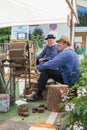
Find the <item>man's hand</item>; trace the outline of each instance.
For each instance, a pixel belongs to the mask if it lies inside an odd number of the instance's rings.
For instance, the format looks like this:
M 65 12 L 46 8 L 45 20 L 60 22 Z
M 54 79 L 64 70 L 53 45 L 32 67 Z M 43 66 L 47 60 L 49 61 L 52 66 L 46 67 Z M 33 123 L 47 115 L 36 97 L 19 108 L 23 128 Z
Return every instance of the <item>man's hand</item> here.
M 40 57 L 39 62 L 43 62 L 45 59 L 46 58 L 41 58 Z
M 38 70 L 36 66 L 35 69 L 35 73 L 38 74 Z

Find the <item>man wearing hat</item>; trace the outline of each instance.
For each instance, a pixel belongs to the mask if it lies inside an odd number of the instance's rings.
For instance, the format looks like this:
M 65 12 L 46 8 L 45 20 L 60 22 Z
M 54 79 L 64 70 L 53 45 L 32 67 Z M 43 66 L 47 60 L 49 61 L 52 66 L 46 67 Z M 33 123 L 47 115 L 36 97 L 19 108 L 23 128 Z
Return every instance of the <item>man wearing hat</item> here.
M 41 53 L 37 56 L 36 61 L 37 66 L 39 63 L 49 61 L 50 60 L 58 54 L 58 47 L 56 42 L 55 41 L 55 36 L 52 34 L 48 34 L 47 38 L 44 40 L 47 40 L 47 44 Z
M 38 86 L 37 84 L 38 89 L 36 93 L 28 100 L 31 101 L 35 101 L 39 100 L 43 98 L 42 95 L 42 93 L 45 88 L 47 82 L 49 78 L 54 79 L 54 80 L 66 85 L 73 86 L 75 84 L 79 77 L 80 73 L 80 71 L 79 66 L 80 66 L 78 57 L 74 50 L 70 47 L 70 41 L 68 37 L 66 36 L 61 36 L 61 38 L 57 41 L 58 43 L 58 48 L 60 52 L 60 53 L 55 56 L 52 60 L 42 63 L 38 65 L 38 69 L 41 73 L 38 81 Z

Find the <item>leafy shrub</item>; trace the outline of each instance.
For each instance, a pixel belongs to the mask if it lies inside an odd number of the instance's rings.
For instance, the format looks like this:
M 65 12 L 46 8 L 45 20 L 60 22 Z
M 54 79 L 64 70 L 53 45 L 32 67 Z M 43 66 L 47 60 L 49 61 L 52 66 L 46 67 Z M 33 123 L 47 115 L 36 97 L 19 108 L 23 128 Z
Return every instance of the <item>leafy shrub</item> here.
M 77 82 L 70 90 L 66 97 L 64 95 L 63 98 L 63 103 L 60 104 L 60 106 L 65 106 L 65 110 L 62 116 L 63 120 L 62 130 L 68 130 L 66 129 L 73 130 L 87 130 L 87 53 L 85 53 L 84 56 L 85 57 L 81 59 L 81 67 L 80 65 L 81 70 L 81 74 L 78 81 Z

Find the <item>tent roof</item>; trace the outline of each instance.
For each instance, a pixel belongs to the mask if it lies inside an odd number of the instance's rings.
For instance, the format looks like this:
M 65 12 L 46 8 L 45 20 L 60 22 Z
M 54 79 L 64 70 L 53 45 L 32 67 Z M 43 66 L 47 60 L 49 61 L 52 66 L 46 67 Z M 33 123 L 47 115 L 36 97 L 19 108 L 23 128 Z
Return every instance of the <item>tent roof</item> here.
M 66 1 L 67 0 L 59 0 L 61 1 L 57 0 L 0 0 L 1 1 L 0 4 L 0 28 L 2 27 L 6 27 L 20 25 L 33 25 L 40 24 L 57 23 L 67 23 L 67 16 L 70 12 L 70 9 Z

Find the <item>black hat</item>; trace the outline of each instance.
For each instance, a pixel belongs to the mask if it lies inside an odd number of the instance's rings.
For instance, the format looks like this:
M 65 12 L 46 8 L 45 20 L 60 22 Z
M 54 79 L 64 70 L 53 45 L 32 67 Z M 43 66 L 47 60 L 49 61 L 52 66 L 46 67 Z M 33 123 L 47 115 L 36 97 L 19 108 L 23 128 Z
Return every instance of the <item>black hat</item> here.
M 44 39 L 47 40 L 50 38 L 51 38 L 55 39 L 56 37 L 52 34 L 48 34 L 47 38 Z

